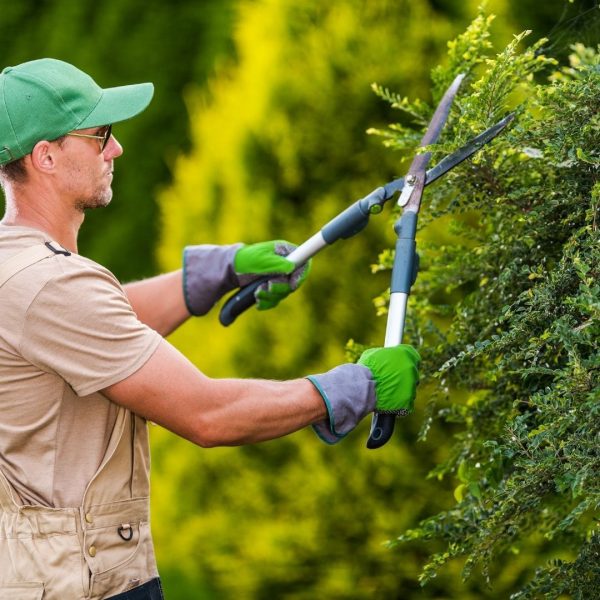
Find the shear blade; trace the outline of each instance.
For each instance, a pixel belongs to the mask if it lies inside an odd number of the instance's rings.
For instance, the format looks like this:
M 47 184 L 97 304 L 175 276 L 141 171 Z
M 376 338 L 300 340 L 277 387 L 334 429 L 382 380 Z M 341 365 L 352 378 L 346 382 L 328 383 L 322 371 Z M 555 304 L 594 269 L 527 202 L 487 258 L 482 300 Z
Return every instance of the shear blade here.
M 514 113 L 510 113 L 506 117 L 471 140 L 457 150 L 440 161 L 437 165 L 426 172 L 425 185 L 429 185 L 471 156 L 477 152 L 485 145 L 493 140 L 514 118 Z M 405 183 L 406 177 L 401 177 L 383 186 L 385 191 L 385 198 L 389 199 L 397 192 L 402 192 L 409 184 Z

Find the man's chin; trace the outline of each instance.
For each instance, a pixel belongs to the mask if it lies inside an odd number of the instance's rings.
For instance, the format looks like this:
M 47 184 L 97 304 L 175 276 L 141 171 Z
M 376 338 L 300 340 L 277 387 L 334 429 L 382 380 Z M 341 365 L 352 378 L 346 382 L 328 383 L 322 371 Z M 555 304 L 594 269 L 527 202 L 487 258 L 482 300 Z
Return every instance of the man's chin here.
M 97 209 L 107 207 L 110 203 L 112 199 L 112 192 L 109 194 L 105 194 L 96 197 L 92 199 L 88 199 L 80 201 L 75 207 L 82 212 L 89 210 Z

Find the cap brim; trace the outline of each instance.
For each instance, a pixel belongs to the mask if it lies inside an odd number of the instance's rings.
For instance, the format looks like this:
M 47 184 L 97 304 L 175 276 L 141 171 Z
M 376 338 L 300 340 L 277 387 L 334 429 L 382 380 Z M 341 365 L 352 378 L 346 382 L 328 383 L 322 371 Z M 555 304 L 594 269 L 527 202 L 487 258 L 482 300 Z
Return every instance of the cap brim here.
M 137 84 L 104 89 L 100 100 L 88 116 L 78 125 L 78 129 L 82 129 L 111 124 L 126 120 L 142 112 L 149 104 L 153 96 L 154 91 L 154 87 L 152 83 Z

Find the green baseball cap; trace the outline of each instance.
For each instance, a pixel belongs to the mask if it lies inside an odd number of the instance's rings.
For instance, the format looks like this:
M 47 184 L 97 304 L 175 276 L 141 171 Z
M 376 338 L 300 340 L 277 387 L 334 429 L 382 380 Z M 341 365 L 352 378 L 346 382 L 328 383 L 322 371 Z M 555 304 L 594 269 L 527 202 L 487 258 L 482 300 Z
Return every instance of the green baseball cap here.
M 5 68 L 0 75 L 0 164 L 5 164 L 29 154 L 39 140 L 55 140 L 71 131 L 116 123 L 131 118 L 145 109 L 151 101 L 154 88 L 151 82 L 103 89 L 96 84 L 92 78 L 69 63 L 54 59 L 44 58 Z

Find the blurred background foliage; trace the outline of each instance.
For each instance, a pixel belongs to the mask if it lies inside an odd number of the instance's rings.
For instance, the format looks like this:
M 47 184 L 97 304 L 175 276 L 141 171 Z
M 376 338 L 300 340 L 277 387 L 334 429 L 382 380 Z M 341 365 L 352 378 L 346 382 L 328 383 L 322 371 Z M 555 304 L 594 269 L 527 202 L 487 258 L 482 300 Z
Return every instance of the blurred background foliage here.
M 42 57 L 50 57 L 68 61 L 90 74 L 103 87 L 146 81 L 154 82 L 155 93 L 151 108 L 135 120 L 117 124 L 115 133 L 125 149 L 121 168 L 116 169 L 113 186 L 115 197 L 123 200 L 112 203 L 110 210 L 90 213 L 80 236 L 80 251 L 112 269 L 121 279 L 127 281 L 156 273 L 155 248 L 160 232 L 156 198 L 157 189 L 171 179 L 170 164 L 177 155 L 190 147 L 190 126 L 184 98 L 186 89 L 203 84 L 225 57 L 233 55 L 232 31 L 234 17 L 233 0 L 173 0 L 169 3 L 152 0 L 106 0 L 102 2 L 66 0 L 0 0 L 0 34 L 4 42 L 0 55 L 3 67 Z
M 477 16 L 478 1 L 438 0 L 172 0 L 106 0 L 102 3 L 49 0 L 0 1 L 3 66 L 47 55 L 66 60 L 89 72 L 103 87 L 152 80 L 157 90 L 150 108 L 135 120 L 118 125 L 115 133 L 126 149 L 116 166 L 115 197 L 108 210 L 90 214 L 82 231 L 80 251 L 109 267 L 124 281 L 178 267 L 184 244 L 250 242 L 277 237 L 301 242 L 351 202 L 404 171 L 408 156 L 383 147 L 380 140 L 364 132 L 398 120 L 398 115 L 370 89 L 373 81 L 410 98 L 430 101 L 430 70 L 445 59 L 448 43 Z M 153 428 L 153 527 L 159 565 L 168 598 L 403 598 L 506 598 L 530 578 L 533 566 L 545 560 L 534 542 L 513 561 L 500 561 L 492 567 L 493 588 L 476 575 L 462 583 L 460 560 L 450 561 L 424 589 L 417 579 L 429 553 L 444 550 L 443 543 L 419 541 L 390 550 L 383 544 L 428 517 L 455 505 L 455 481 L 428 479 L 427 474 L 447 459 L 458 426 L 436 422 L 426 442 L 417 442 L 425 401 L 432 389 L 422 388 L 417 414 L 398 424 L 394 440 L 377 452 L 366 452 L 367 422 L 335 449 L 324 445 L 309 431 L 251 447 L 201 450 L 159 428 Z M 370 301 L 387 285 L 388 273 L 371 273 L 371 265 L 394 238 L 389 215 L 380 215 L 360 236 L 327 249 L 315 260 L 313 273 L 305 288 L 273 312 L 245 314 L 227 330 L 219 326 L 216 313 L 184 325 L 170 340 L 209 375 L 284 378 L 325 371 L 345 359 L 344 346 L 350 337 L 367 344 L 382 343 L 384 326 Z M 532 28 L 531 40 L 550 35 L 545 53 L 564 61 L 572 42 L 597 43 L 589 17 L 595 1 L 489 0 L 486 11 L 498 15 L 490 34 L 497 48 L 503 47 L 514 33 Z M 445 236 L 440 228 L 430 235 Z

